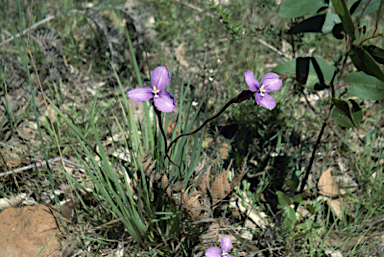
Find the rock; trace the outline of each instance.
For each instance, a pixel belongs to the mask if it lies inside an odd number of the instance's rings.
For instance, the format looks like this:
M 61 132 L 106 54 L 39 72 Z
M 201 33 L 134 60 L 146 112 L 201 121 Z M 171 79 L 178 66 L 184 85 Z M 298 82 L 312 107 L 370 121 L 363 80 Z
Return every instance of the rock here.
M 0 213 L 0 257 L 36 257 L 47 242 L 47 244 L 39 256 L 42 257 L 60 257 L 60 247 L 55 234 L 58 231 L 56 222 L 49 209 L 43 205 L 39 205 L 35 206 L 28 206 L 24 208 L 9 208 Z

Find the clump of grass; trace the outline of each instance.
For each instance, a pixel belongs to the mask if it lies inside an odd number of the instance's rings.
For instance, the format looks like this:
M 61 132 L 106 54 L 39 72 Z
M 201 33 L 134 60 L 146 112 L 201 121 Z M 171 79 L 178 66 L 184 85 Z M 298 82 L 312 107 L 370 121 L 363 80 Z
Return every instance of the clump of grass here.
M 282 44 L 296 44 L 296 53 L 302 54 L 317 46 L 326 60 L 337 62 L 338 45 L 329 48 L 330 36 L 276 36 L 286 31 L 288 22 L 277 19 L 275 1 L 241 1 L 224 6 L 200 1 L 189 3 L 178 1 L 147 1 L 136 6 L 138 10 L 150 7 L 158 37 L 143 55 L 131 31 L 122 28 L 124 12 L 111 6 L 81 10 L 83 6 L 67 0 L 63 10 L 69 12 L 43 26 L 60 36 L 44 36 L 51 46 L 58 43 L 63 49 L 48 53 L 49 48 L 26 36 L 17 38 L 15 33 L 30 26 L 31 20 L 38 21 L 45 17 L 48 8 L 34 4 L 31 16 L 26 15 L 30 3 L 18 2 L 18 11 L 5 13 L 4 6 L 14 6 L 11 0 L 1 7 L 6 19 L 17 21 L 4 26 L 14 37 L 13 43 L 0 49 L 8 58 L 0 79 L 4 96 L 2 128 L 10 128 L 14 144 L 24 148 L 24 143 L 15 139 L 18 124 L 22 118 L 36 121 L 38 136 L 32 141 L 37 147 L 29 147 L 29 155 L 46 160 L 57 156 L 75 159 L 85 173 L 77 177 L 67 173 L 68 167 L 38 169 L 28 177 L 24 174 L 5 182 L 3 195 L 29 190 L 38 196 L 43 190 L 52 192 L 55 206 L 60 209 L 60 198 L 70 198 L 76 203 L 70 225 L 63 223 L 66 232 L 65 241 L 77 241 L 74 251 L 97 255 L 116 248 L 117 241 L 122 242 L 133 256 L 146 255 L 182 256 L 203 255 L 202 246 L 208 233 L 227 234 L 235 238 L 234 255 L 261 253 L 308 256 L 322 254 L 330 249 L 342 252 L 345 256 L 366 255 L 380 251 L 382 226 L 379 221 L 383 215 L 382 172 L 383 167 L 381 118 L 383 101 L 376 101 L 377 109 L 366 116 L 359 130 L 343 129 L 330 120 L 314 152 L 317 137 L 327 114 L 320 111 L 331 103 L 328 97 L 287 78 L 281 91 L 274 94 L 278 104 L 271 113 L 250 101 L 229 108 L 221 120 L 213 121 L 197 134 L 179 139 L 167 152 L 166 146 L 180 134 L 189 132 L 198 127 L 209 117 L 218 112 L 232 96 L 244 89 L 243 71 L 250 68 L 259 77 L 293 54 L 290 49 L 279 50 Z M 244 203 L 248 198 L 251 208 L 265 214 L 268 229 L 254 228 L 251 232 L 255 240 L 243 240 L 237 230 L 237 224 L 243 225 L 249 217 L 243 213 L 235 217 L 225 200 L 213 208 L 211 224 L 200 223 L 191 218 L 190 211 L 175 194 L 169 197 L 168 188 L 181 183 L 179 195 L 199 199 L 196 178 L 202 178 L 208 169 L 212 169 L 210 180 L 233 167 L 240 168 L 246 155 L 248 171 L 235 191 Z M 154 108 L 146 103 L 138 107 L 142 109 L 139 116 L 127 97 L 126 90 L 147 85 L 152 69 L 165 64 L 171 72 L 171 92 L 178 95 L 176 112 L 159 116 L 165 130 L 171 129 L 164 140 Z M 336 215 L 330 203 L 318 192 L 316 181 L 327 166 L 341 167 L 335 156 L 342 159 L 349 174 L 359 186 L 357 190 L 343 195 L 342 215 Z M 12 68 L 8 60 L 20 58 L 17 71 L 25 75 L 24 85 L 29 85 L 28 95 L 32 100 L 23 114 L 12 112 L 11 92 L 8 83 Z M 230 146 L 228 157 L 221 160 L 219 145 L 225 140 Z M 312 177 L 303 185 L 299 184 L 312 161 Z M 43 172 L 50 187 L 41 185 L 44 181 L 36 179 L 38 172 Z M 52 116 L 41 119 L 39 112 L 54 109 Z M 65 196 L 56 194 L 58 185 L 66 185 Z M 122 39 L 123 44 L 109 44 L 110 39 Z M 49 65 L 64 69 L 56 75 Z M 309 213 L 306 217 L 296 208 L 306 209 Z M 311 101 L 313 95 L 319 96 L 319 101 Z M 197 108 L 191 105 L 192 101 L 199 101 Z M 101 21 L 103 15 L 114 18 Z M 82 81 L 82 87 L 77 87 L 75 81 Z M 48 102 L 36 102 L 36 96 Z M 165 175 L 164 181 L 154 178 Z M 53 10 L 59 10 L 58 6 L 52 5 Z

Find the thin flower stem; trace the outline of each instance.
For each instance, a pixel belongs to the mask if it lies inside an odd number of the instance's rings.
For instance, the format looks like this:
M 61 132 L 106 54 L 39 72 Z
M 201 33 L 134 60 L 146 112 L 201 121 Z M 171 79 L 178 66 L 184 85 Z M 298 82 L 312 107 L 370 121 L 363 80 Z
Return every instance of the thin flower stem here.
M 180 169 L 180 166 L 172 161 L 169 155 L 168 154 L 168 150 L 167 139 L 163 128 L 161 116 L 161 112 L 155 108 L 154 108 L 158 119 L 159 125 L 162 135 L 164 139 L 165 147 L 165 152 L 166 156 L 171 163 L 176 166 Z
M 184 136 L 188 136 L 194 134 L 200 130 L 209 122 L 221 115 L 231 104 L 235 103 L 239 103 L 245 100 L 247 100 L 251 98 L 254 93 L 252 91 L 248 90 L 244 90 L 233 97 L 217 114 L 205 120 L 203 124 L 195 130 L 191 132 L 182 134 L 175 138 L 170 144 L 168 150 L 167 148 L 167 152 L 176 141 L 180 138 Z

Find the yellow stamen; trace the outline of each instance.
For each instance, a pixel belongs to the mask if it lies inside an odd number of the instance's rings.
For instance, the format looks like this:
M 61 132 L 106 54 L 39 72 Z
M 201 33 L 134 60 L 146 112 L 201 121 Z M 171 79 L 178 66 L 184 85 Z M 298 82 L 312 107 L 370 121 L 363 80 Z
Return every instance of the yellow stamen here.
M 161 92 L 160 91 L 159 89 L 158 91 L 154 85 L 153 88 L 154 98 L 155 98 L 159 97 L 157 93 Z
M 161 91 L 159 90 L 157 90 L 155 86 L 153 86 L 153 93 L 156 94 L 159 92 Z
M 260 92 L 260 96 L 264 96 L 264 92 L 266 92 L 265 88 L 264 90 L 264 85 L 262 85 L 259 90 Z

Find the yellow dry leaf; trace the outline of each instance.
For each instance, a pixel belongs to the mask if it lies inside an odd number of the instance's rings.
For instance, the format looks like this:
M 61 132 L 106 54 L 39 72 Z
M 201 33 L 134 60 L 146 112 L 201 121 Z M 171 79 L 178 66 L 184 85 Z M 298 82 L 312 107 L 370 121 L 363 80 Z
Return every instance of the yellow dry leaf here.
M 192 186 L 191 186 L 187 188 L 187 189 L 183 194 L 183 198 L 185 206 L 185 207 L 189 212 L 190 215 L 195 219 L 201 219 L 200 215 L 201 211 L 201 205 L 199 201 L 200 196 L 204 195 L 199 191 L 195 191 L 191 193 L 189 197 L 188 196 L 188 192 Z
M 340 217 L 339 216 L 342 212 L 341 206 L 341 202 L 340 199 L 331 199 L 327 197 L 325 197 L 325 199 L 327 203 L 331 208 L 332 211 L 336 217 Z
M 334 180 L 331 173 L 332 172 L 334 168 L 332 167 L 328 169 L 320 176 L 318 184 L 318 189 L 320 193 L 326 196 L 338 196 L 339 194 L 339 188 L 337 184 Z
M 210 165 L 205 172 L 205 174 L 202 174 L 200 178 L 197 183 L 197 187 L 205 194 L 207 194 L 208 190 L 210 189 L 209 184 L 210 171 L 211 167 Z

